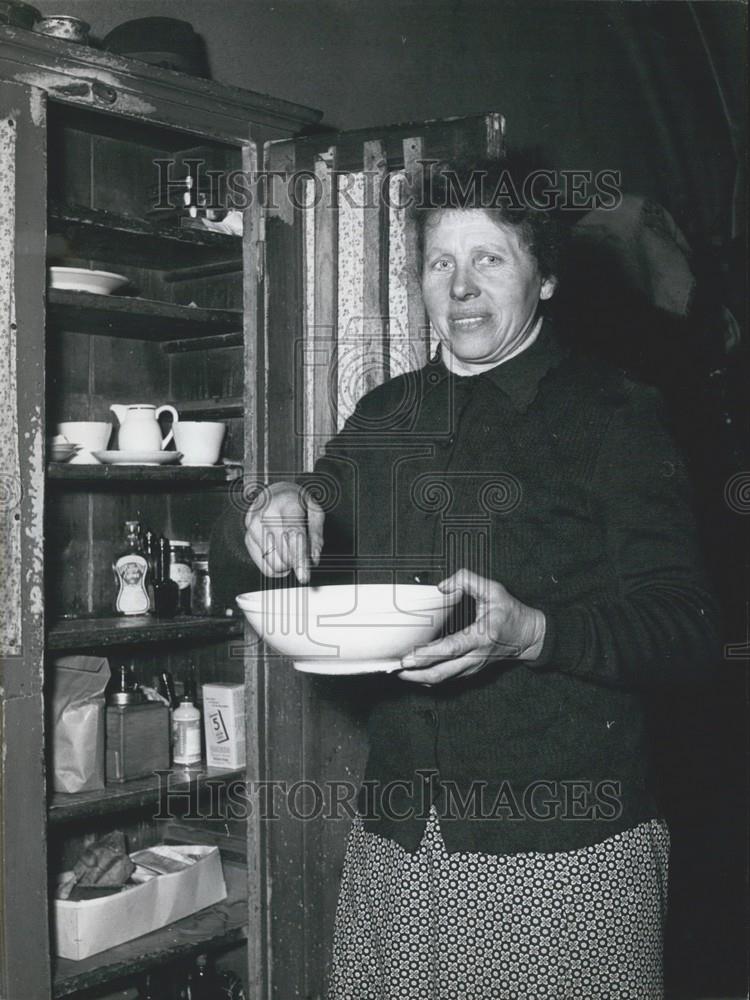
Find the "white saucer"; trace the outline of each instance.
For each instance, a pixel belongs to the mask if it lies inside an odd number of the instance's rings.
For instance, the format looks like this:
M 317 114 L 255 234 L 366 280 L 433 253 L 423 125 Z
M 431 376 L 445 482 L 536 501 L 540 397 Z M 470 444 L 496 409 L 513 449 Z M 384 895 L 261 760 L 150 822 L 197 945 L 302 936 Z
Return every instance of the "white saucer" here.
M 52 266 L 49 270 L 49 287 L 54 289 L 85 292 L 104 295 L 108 295 L 128 284 L 129 279 L 122 275 L 111 272 L 72 267 Z
M 293 666 L 297 671 L 307 673 L 321 675 L 349 675 L 373 673 L 389 673 L 403 669 L 400 659 L 395 658 L 363 660 L 350 660 L 331 658 L 325 659 L 315 659 L 293 660 Z
M 182 453 L 175 451 L 121 451 L 117 450 L 111 451 L 93 451 L 94 457 L 104 464 L 133 465 L 163 465 L 177 462 L 182 458 Z

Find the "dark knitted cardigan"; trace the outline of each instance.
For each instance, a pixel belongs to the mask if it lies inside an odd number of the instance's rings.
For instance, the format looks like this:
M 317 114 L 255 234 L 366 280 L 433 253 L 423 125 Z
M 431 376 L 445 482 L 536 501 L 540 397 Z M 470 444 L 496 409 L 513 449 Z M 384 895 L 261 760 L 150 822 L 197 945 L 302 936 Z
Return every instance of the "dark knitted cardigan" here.
M 314 477 L 327 509 L 324 556 L 314 582 L 341 582 L 355 569 L 359 580 L 436 582 L 463 565 L 502 583 L 516 598 L 546 613 L 546 634 L 540 658 L 533 662 L 495 660 L 476 675 L 427 689 L 377 674 L 371 682 L 370 753 L 359 805 L 368 828 L 416 850 L 430 806 L 437 808 L 447 849 L 499 853 L 570 850 L 598 842 L 659 813 L 649 776 L 643 700 L 650 688 L 691 684 L 706 676 L 716 662 L 717 610 L 702 574 L 683 461 L 673 443 L 658 394 L 606 365 L 576 356 L 560 345 L 547 322 L 535 344 L 509 361 L 476 377 L 453 376 L 439 360 L 370 391 L 317 464 Z M 217 524 L 210 555 L 224 580 L 226 598 L 259 585 L 242 543 L 242 520 L 236 513 Z M 463 607 L 454 626 L 471 619 L 471 607 Z

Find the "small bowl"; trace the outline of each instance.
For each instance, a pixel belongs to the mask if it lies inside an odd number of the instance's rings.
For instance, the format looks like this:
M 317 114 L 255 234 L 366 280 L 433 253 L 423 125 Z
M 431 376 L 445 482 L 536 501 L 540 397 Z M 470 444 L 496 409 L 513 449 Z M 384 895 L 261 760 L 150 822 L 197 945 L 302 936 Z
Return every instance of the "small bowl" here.
M 435 587 L 411 584 L 362 584 L 316 587 L 305 587 L 257 591 L 239 595 L 235 600 L 251 626 L 275 651 L 293 659 L 295 668 L 303 672 L 338 675 L 393 671 L 401 669 L 401 658 L 415 647 L 433 640 L 442 629 L 450 609 L 461 595 L 445 595 Z
M 40 19 L 33 28 L 35 32 L 62 39 L 71 42 L 83 44 L 88 44 L 89 38 L 90 25 L 81 19 L 68 15 L 49 15 Z
M 79 451 L 81 446 L 74 444 L 63 445 L 57 444 L 49 446 L 49 456 L 51 461 L 56 462 L 67 462 Z

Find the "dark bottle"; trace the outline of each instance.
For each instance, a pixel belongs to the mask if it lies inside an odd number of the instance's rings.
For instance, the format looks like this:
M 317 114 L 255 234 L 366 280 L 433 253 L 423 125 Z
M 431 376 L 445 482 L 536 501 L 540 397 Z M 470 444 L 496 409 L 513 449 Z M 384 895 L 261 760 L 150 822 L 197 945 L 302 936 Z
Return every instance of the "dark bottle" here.
M 166 697 L 170 705 L 170 709 L 176 709 L 179 703 L 176 695 L 173 678 L 171 673 L 167 671 L 163 671 L 160 680 L 161 693 Z
M 157 544 L 156 564 L 157 568 L 154 583 L 154 608 L 156 616 L 160 618 L 172 618 L 177 614 L 179 595 L 178 585 L 170 578 L 170 548 L 168 539 L 161 537 Z
M 144 978 L 143 983 L 140 987 L 138 996 L 140 1000 L 161 1000 L 164 994 L 158 988 L 154 986 L 153 979 L 150 974 L 146 974 Z
M 217 974 L 211 966 L 207 955 L 202 954 L 197 957 L 194 969 L 189 976 L 191 992 L 191 1000 L 223 1000 L 227 997 L 226 984 L 223 976 Z
M 127 616 L 145 614 L 149 609 L 149 601 L 147 589 L 148 577 L 148 562 L 142 550 L 139 536 L 140 526 L 137 521 L 126 521 L 125 526 L 126 542 L 125 549 L 116 556 L 112 565 L 115 579 L 116 591 L 114 604 L 116 613 Z

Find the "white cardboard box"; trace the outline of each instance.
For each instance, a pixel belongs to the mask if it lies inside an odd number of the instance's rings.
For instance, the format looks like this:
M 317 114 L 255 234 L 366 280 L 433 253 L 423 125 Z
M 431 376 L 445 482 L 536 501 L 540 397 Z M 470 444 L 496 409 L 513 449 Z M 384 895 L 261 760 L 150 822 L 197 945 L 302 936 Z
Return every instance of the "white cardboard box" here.
M 202 685 L 207 767 L 233 768 L 243 768 L 246 764 L 244 685 L 227 683 L 211 683 Z
M 55 900 L 54 917 L 57 956 L 69 959 L 80 960 L 148 933 L 225 899 L 227 895 L 218 847 L 183 845 L 171 848 L 177 852 L 202 856 L 195 864 L 181 871 L 156 877 L 147 882 L 124 890 L 117 894 L 84 901 Z M 137 863 L 139 851 L 130 856 Z

